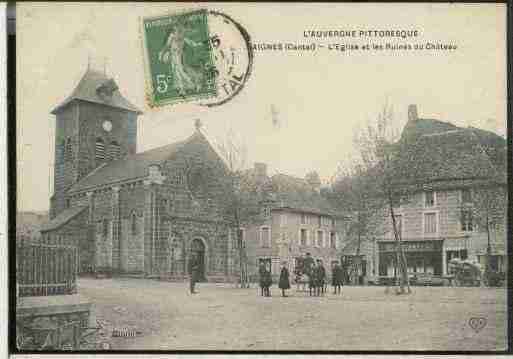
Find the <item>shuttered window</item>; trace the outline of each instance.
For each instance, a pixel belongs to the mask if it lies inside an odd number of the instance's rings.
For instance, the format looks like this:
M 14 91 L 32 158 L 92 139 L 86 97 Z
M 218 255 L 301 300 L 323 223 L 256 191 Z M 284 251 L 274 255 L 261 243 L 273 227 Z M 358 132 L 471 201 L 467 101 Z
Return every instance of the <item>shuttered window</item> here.
M 330 248 L 336 248 L 336 236 L 334 232 L 331 232 L 330 235 Z
M 110 145 L 109 146 L 109 160 L 115 160 L 120 158 L 121 152 L 121 148 L 119 144 L 115 141 L 112 141 Z
M 267 227 L 262 227 L 260 233 L 260 239 L 261 247 L 270 247 L 270 229 Z
M 302 246 L 306 246 L 307 244 L 307 230 L 305 229 L 301 229 L 300 232 L 300 245 Z
M 468 208 L 466 208 L 461 210 L 461 230 L 464 231 L 473 231 L 473 216 L 472 209 Z
M 433 191 L 426 191 L 425 194 L 425 207 L 433 207 L 435 204 L 435 192 Z
M 324 238 L 323 236 L 324 232 L 322 231 L 317 231 L 317 243 L 318 247 L 322 247 L 321 248 L 324 246 Z
M 427 234 L 435 234 L 437 231 L 437 220 L 436 213 L 425 213 L 424 216 L 424 233 Z
M 472 203 L 472 197 L 470 189 L 463 189 L 461 192 L 461 197 L 462 203 Z
M 95 144 L 95 159 L 98 161 L 104 161 L 105 159 L 105 145 L 104 141 L 100 138 L 97 138 Z

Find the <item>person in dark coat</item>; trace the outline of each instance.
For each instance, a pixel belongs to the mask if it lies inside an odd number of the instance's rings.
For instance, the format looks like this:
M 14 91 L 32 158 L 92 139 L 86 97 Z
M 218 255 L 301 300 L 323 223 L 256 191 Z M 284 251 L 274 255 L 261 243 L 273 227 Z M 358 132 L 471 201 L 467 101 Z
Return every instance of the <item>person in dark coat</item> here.
M 315 266 L 315 264 L 314 260 L 309 252 L 307 252 L 305 257 L 303 260 L 303 273 L 306 273 L 309 277 L 311 272 Z
M 317 280 L 317 295 L 324 295 L 324 287 L 326 275 L 326 272 L 324 267 L 322 263 L 322 260 L 318 259 L 317 262 L 317 276 L 316 274 Z
M 290 289 L 289 274 L 289 272 L 287 268 L 287 262 L 282 262 L 282 268 L 280 274 L 279 283 L 279 287 L 282 291 L 282 295 L 283 297 L 287 297 L 286 293 L 285 295 L 285 290 Z
M 340 266 L 338 261 L 337 260 L 332 270 L 332 285 L 334 289 L 334 293 L 332 294 L 341 294 L 341 286 L 343 286 L 343 271 L 341 266 Z
M 310 269 L 308 276 L 309 276 L 309 293 L 311 297 L 312 295 L 312 290 L 314 297 L 316 294 L 317 280 L 317 276 L 318 272 L 317 267 L 314 262 Z
M 270 288 L 272 285 L 272 275 L 271 271 L 270 264 L 267 264 L 265 271 L 264 278 L 264 295 L 268 297 L 272 296 L 271 295 Z
M 199 280 L 199 270 L 200 264 L 198 259 L 196 255 L 194 254 L 193 254 L 190 259 L 189 263 L 190 283 L 190 293 L 192 294 L 196 294 L 195 287 L 196 282 Z
M 326 290 L 326 276 L 327 278 L 326 271 L 326 267 L 325 269 L 321 259 L 320 264 L 320 270 L 319 268 L 321 280 L 321 285 L 320 283 L 322 295 L 324 295 L 324 293 Z
M 261 296 L 264 296 L 264 293 L 266 285 L 266 270 L 264 262 L 261 262 L 259 268 L 259 284 L 261 288 Z

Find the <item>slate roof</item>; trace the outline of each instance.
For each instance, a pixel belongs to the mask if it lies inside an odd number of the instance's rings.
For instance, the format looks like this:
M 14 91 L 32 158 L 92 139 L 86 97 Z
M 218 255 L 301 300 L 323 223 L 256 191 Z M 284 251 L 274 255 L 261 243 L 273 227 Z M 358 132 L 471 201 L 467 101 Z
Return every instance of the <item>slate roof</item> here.
M 415 138 L 424 135 L 429 134 L 440 133 L 460 129 L 460 128 L 450 123 L 441 121 L 439 120 L 423 118 L 420 118 L 416 120 L 409 120 L 404 127 L 401 135 L 401 139 L 404 140 L 408 138 Z
M 276 208 L 284 208 L 293 209 L 298 211 L 318 214 L 335 215 L 336 211 L 321 194 L 316 191 L 303 179 L 283 174 L 276 174 L 271 177 L 271 184 L 274 196 L 277 206 Z
M 59 213 L 56 217 L 42 225 L 40 231 L 44 232 L 56 229 L 60 227 L 65 224 L 84 211 L 88 206 L 80 206 L 66 209 Z
M 67 192 L 75 192 L 107 184 L 114 183 L 145 177 L 148 175 L 148 166 L 152 164 L 160 164 L 167 159 L 173 154 L 177 152 L 180 148 L 192 138 L 192 136 L 184 141 L 177 142 L 125 157 L 125 158 L 109 162 L 97 168 L 72 186 Z
M 50 112 L 54 114 L 73 101 L 78 100 L 101 104 L 112 107 L 119 108 L 138 113 L 142 113 L 139 109 L 122 96 L 113 79 L 109 79 L 104 73 L 94 70 L 88 69 L 70 95 Z M 97 89 L 103 86 L 105 88 L 113 90 L 112 96 L 100 96 Z
M 419 119 L 408 123 L 403 131 L 399 145 L 400 149 L 397 163 L 399 182 L 430 183 L 444 181 L 458 181 L 472 179 L 487 179 L 506 184 L 506 143 L 504 139 L 494 133 L 474 128 L 462 128 L 443 122 L 430 119 Z

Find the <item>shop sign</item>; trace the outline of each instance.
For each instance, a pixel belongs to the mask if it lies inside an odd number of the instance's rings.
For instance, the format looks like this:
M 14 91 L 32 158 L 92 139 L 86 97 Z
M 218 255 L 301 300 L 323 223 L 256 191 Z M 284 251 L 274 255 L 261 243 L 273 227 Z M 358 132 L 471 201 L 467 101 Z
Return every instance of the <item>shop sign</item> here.
M 412 242 L 408 242 L 401 242 L 403 251 L 408 252 L 423 252 L 442 251 L 442 241 L 426 241 Z M 391 242 L 379 243 L 379 248 L 381 252 L 392 252 L 396 250 L 396 243 L 393 241 L 389 241 Z

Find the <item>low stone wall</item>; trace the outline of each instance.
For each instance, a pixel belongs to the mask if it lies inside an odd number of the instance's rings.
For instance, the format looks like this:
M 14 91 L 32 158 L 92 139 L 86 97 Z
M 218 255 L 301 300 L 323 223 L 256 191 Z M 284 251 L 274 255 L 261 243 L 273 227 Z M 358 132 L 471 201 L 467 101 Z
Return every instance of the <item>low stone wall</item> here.
M 38 296 L 18 298 L 16 310 L 16 334 L 17 338 L 32 337 L 34 349 L 41 349 L 41 347 L 48 344 L 48 335 L 53 341 L 64 344 L 66 340 L 73 342 L 77 340 L 77 336 L 79 337 L 83 328 L 94 326 L 90 323 L 91 317 L 92 303 L 85 297 L 76 294 L 72 295 Z M 74 332 L 78 327 L 78 333 Z M 76 325 L 71 326 L 72 322 Z

